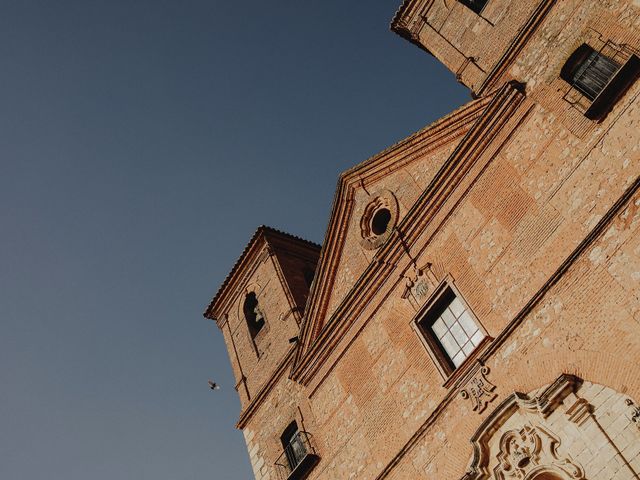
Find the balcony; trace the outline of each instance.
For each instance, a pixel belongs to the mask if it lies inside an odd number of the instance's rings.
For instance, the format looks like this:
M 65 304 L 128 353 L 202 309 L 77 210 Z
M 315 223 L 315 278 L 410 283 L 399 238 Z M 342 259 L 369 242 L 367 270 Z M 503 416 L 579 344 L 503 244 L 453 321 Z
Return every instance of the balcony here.
M 315 452 L 310 440 L 310 434 L 304 431 L 297 431 L 285 447 L 283 452 L 275 463 L 278 480 L 300 480 L 304 479 L 319 461 L 319 457 Z
M 584 45 L 574 52 L 574 56 L 584 47 L 593 52 L 587 58 L 583 59 L 575 74 L 568 81 L 568 88 L 564 93 L 563 98 L 590 120 L 602 120 L 621 97 L 637 79 L 640 75 L 640 60 L 639 53 L 627 45 L 618 45 L 610 41 L 593 41 L 594 45 L 600 43 L 599 50 Z M 567 67 L 568 61 L 563 70 Z

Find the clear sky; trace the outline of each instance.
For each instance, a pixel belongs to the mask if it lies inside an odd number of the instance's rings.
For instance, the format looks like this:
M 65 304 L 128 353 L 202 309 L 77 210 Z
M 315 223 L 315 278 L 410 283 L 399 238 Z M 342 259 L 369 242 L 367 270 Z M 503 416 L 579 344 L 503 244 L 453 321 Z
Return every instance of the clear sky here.
M 338 174 L 469 100 L 469 94 L 432 57 L 389 31 L 388 25 L 401 0 L 247 1 L 187 0 L 0 0 L 0 221 L 0 477 L 4 480 L 184 480 L 188 479 L 245 480 L 252 477 L 241 434 L 233 428 L 240 412 L 226 350 L 216 326 L 201 314 L 257 226 L 264 223 L 320 243 L 323 239 Z M 220 382 L 222 390 L 211 393 L 206 384 L 208 377 Z

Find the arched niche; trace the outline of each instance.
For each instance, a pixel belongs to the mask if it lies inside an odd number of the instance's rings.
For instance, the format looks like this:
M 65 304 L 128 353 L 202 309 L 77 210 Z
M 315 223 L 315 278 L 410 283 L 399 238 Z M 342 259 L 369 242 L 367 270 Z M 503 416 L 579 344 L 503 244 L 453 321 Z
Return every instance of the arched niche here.
M 243 307 L 243 312 L 245 319 L 251 338 L 255 339 L 259 332 L 261 331 L 265 324 L 265 319 L 259 304 L 257 296 L 255 292 L 248 292 L 244 298 Z

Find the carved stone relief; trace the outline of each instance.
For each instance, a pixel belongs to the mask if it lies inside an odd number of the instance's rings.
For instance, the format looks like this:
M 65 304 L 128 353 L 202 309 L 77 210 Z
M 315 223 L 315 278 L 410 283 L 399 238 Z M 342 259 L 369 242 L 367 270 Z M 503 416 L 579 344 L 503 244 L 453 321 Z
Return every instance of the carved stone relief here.
M 629 408 L 630 412 L 629 413 L 629 417 L 631 421 L 635 423 L 639 430 L 640 430 L 640 407 L 636 406 L 632 399 L 627 399 L 625 403 Z
M 584 480 L 584 471 L 582 467 L 563 451 L 559 437 L 545 425 L 545 419 L 564 401 L 569 404 L 574 404 L 578 399 L 573 392 L 580 381 L 575 376 L 563 375 L 541 393 L 533 397 L 516 392 L 505 399 L 484 421 L 471 439 L 474 451 L 468 471 L 461 480 L 532 480 L 544 474 L 569 480 Z M 493 389 L 486 386 L 486 373 L 485 367 L 478 372 L 482 375 L 476 378 L 474 391 L 467 387 L 467 398 L 480 398 L 493 395 Z M 479 408 L 486 408 L 485 400 L 475 400 L 480 404 Z
M 466 400 L 470 400 L 473 405 L 472 409 L 478 413 L 482 413 L 487 407 L 498 395 L 494 392 L 497 387 L 487 379 L 487 376 L 490 371 L 489 367 L 484 365 L 479 367 L 475 374 L 471 377 L 466 386 L 460 393 L 461 397 Z
M 572 479 L 584 479 L 583 470 L 568 457 L 560 457 L 558 453 L 560 444 L 560 440 L 542 427 L 528 425 L 519 430 L 511 430 L 504 434 L 500 441 L 500 451 L 497 456 L 499 462 L 494 471 L 495 478 L 499 480 L 516 479 L 520 480 L 531 479 L 543 473 L 562 473 Z
M 403 275 L 406 280 L 404 289 L 401 298 L 408 300 L 412 303 L 417 310 L 422 306 L 439 283 L 438 279 L 431 270 L 431 263 L 427 263 L 421 267 L 416 266 L 414 259 L 411 259 L 414 264 L 413 269 L 409 271 L 410 273 Z
M 471 439 L 473 454 L 467 472 L 461 480 L 572 480 L 628 478 L 640 478 L 633 462 L 634 450 L 627 447 L 640 441 L 640 435 L 634 427 L 640 424 L 640 408 L 630 399 L 607 387 L 583 381 L 575 376 L 564 374 L 551 384 L 529 395 L 516 392 L 509 396 L 493 411 L 484 420 Z M 621 415 L 628 423 L 620 421 Z M 612 417 L 619 421 L 612 422 Z

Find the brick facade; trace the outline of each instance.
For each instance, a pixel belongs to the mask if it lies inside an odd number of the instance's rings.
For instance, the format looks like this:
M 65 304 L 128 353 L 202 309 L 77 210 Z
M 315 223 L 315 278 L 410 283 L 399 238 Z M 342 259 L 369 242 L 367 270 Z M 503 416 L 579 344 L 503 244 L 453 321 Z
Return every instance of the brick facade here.
M 640 85 L 633 64 L 640 51 L 640 3 L 628 0 L 586 1 L 572 0 L 488 0 L 479 13 L 459 1 L 406 0 L 394 18 L 391 28 L 441 60 L 479 98 L 341 175 L 323 248 L 261 226 L 205 313 L 223 330 L 243 407 L 238 426 L 244 433 L 255 476 L 259 480 L 310 479 L 522 479 L 526 480 L 635 479 L 640 477 L 640 248 Z M 427 320 L 445 306 L 439 296 L 446 289 L 456 295 L 483 336 L 456 366 Z M 559 77 L 569 58 L 583 43 L 621 67 L 593 101 L 581 89 Z M 282 434 L 293 421 L 301 433 L 293 441 Z M 246 314 L 246 297 L 255 292 L 259 307 Z M 265 322 L 256 335 L 248 326 L 256 315 Z

